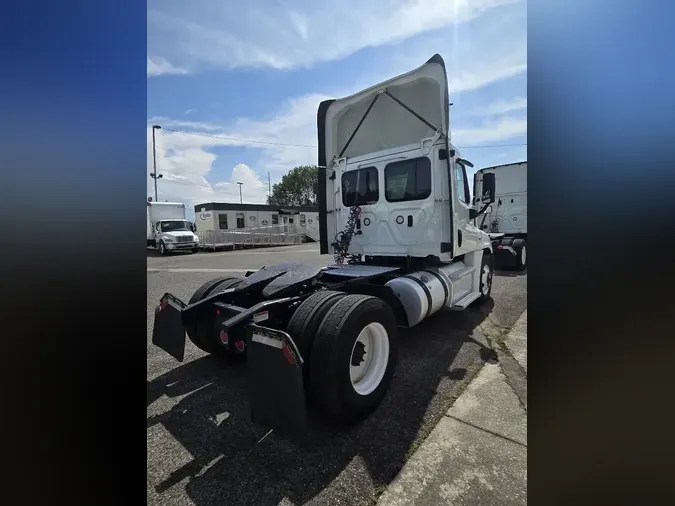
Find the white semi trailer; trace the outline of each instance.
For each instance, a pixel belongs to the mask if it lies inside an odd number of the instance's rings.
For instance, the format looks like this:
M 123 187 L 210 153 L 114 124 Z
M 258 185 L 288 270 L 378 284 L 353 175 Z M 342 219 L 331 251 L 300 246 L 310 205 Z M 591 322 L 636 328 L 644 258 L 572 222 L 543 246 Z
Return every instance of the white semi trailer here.
M 195 226 L 186 219 L 186 209 L 184 204 L 180 203 L 147 201 L 147 247 L 156 249 L 163 255 L 175 251 L 187 251 L 198 252 L 199 244 L 199 238 L 194 232 Z
M 485 214 L 476 220 L 476 224 L 484 231 L 490 235 L 495 253 L 495 265 L 501 267 L 514 267 L 519 270 L 524 270 L 527 266 L 527 161 L 483 168 L 476 173 L 474 190 L 475 200 L 475 205 L 481 206 L 480 187 L 481 181 L 484 174 L 494 174 L 496 190 L 495 202 L 488 206 Z
M 187 336 L 194 345 L 213 355 L 235 354 L 247 359 L 250 377 L 249 399 L 253 421 L 273 428 L 304 430 L 307 401 L 326 415 L 346 423 L 360 421 L 376 409 L 387 392 L 396 364 L 397 328 L 415 326 L 444 308 L 460 311 L 490 297 L 493 271 L 493 251 L 490 237 L 472 223 L 495 200 L 494 174 L 481 175 L 481 208 L 472 206 L 466 170 L 471 164 L 462 158 L 450 139 L 448 85 L 444 60 L 437 54 L 419 68 L 345 98 L 321 102 L 318 112 L 318 187 L 320 252 L 334 256 L 334 262 L 326 267 L 290 263 L 267 266 L 244 277 L 219 277 L 201 286 L 187 303 L 168 293 L 161 298 L 155 317 L 152 342 L 182 362 Z

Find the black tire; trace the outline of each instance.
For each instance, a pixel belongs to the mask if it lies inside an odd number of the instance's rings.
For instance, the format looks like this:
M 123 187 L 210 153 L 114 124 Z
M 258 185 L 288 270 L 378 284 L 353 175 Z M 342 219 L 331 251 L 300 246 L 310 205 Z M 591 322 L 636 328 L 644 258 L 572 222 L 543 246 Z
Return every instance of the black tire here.
M 354 423 L 364 419 L 378 407 L 385 395 L 393 376 L 396 362 L 396 347 L 397 325 L 393 311 L 382 299 L 364 295 L 347 295 L 332 306 L 320 324 L 312 349 L 310 363 L 311 374 L 310 381 L 311 399 L 324 413 L 343 423 Z M 359 334 L 369 323 L 378 323 L 386 332 L 389 352 L 387 357 L 383 375 L 373 390 L 365 394 L 358 393 L 352 383 L 350 375 L 352 355 Z
M 203 314 L 198 316 L 195 322 L 186 328 L 186 332 L 191 342 L 200 349 L 208 353 L 218 353 L 226 351 L 224 347 L 217 341 L 220 339 L 218 331 L 215 327 L 215 321 L 209 314 Z M 230 277 L 219 277 L 205 283 L 199 288 L 195 292 L 190 299 L 188 304 L 192 304 L 199 301 L 212 294 L 232 287 L 242 281 L 242 278 Z
M 303 368 L 303 378 L 306 388 L 309 388 L 310 361 L 312 346 L 319 327 L 329 310 L 341 299 L 348 294 L 341 292 L 327 290 L 323 290 L 313 294 L 303 301 L 295 311 L 291 317 L 287 326 L 287 331 L 296 344 L 304 361 Z
M 517 254 L 516 257 L 516 269 L 520 271 L 524 270 L 527 266 L 527 242 L 523 239 L 514 239 L 512 248 L 513 247 Z
M 160 255 L 165 256 L 169 253 L 168 252 L 163 241 L 160 241 L 158 249 L 160 254 Z
M 199 252 L 199 248 L 197 247 L 196 247 L 191 250 L 193 254 L 195 254 Z
M 494 273 L 494 255 L 484 252 L 482 259 L 480 272 L 479 273 L 480 280 L 479 285 L 479 291 L 480 295 L 476 302 L 480 303 L 485 301 L 490 298 L 492 286 L 492 282 Z M 485 277 L 484 272 L 487 268 L 487 274 Z M 487 288 L 485 285 L 487 280 Z

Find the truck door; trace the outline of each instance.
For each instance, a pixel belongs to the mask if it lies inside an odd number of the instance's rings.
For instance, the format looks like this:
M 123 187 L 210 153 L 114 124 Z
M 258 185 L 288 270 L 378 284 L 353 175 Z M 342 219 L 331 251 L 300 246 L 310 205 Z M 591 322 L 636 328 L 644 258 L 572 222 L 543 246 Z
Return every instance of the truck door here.
M 453 184 L 453 227 L 454 231 L 453 242 L 453 248 L 454 256 L 460 255 L 480 249 L 480 237 L 478 229 L 470 219 L 470 211 L 472 207 L 466 170 L 464 165 L 453 160 L 452 167 L 454 171 Z

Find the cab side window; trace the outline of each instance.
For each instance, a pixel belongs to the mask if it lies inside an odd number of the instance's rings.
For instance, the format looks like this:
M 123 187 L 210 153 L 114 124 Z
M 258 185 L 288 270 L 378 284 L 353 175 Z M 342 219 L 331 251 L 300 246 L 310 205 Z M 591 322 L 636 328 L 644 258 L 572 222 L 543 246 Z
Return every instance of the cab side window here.
M 457 194 L 460 201 L 468 205 L 470 201 L 468 185 L 466 173 L 464 166 L 458 163 L 455 163 L 456 181 Z

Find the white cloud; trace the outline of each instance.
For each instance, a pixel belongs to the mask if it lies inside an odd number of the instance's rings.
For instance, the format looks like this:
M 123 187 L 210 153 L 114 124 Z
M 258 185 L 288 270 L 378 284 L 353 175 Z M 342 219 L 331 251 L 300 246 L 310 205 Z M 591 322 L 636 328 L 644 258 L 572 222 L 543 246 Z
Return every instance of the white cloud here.
M 147 57 L 147 76 L 149 77 L 170 74 L 186 74 L 188 73 L 187 69 L 176 67 L 162 57 L 155 57 L 153 58 Z
M 364 48 L 393 44 L 433 30 L 468 22 L 497 7 L 518 2 L 520 0 L 329 0 L 325 2 L 306 0 L 269 1 L 262 5 L 245 2 L 223 4 L 220 0 L 195 0 L 188 2 L 148 0 L 148 50 L 154 54 L 168 55 L 172 61 L 191 67 L 195 64 L 228 68 L 247 67 L 270 67 L 276 69 L 291 69 L 346 57 Z
M 452 134 L 452 140 L 453 144 L 459 147 L 464 146 L 473 146 L 488 145 L 504 141 L 527 134 L 527 118 L 523 116 L 517 117 L 505 116 L 497 120 L 487 121 L 476 127 L 468 128 L 453 129 Z
M 236 182 L 243 182 L 242 194 L 244 203 L 265 203 L 267 194 L 267 183 L 261 181 L 253 169 L 244 164 L 237 164 L 232 170 L 232 175 L 228 181 L 209 182 L 206 178 L 211 171 L 216 155 L 207 151 L 208 147 L 228 144 L 215 139 L 174 132 L 162 131 L 157 137 L 157 172 L 163 176 L 158 181 L 158 199 L 163 200 L 184 202 L 191 208 L 196 204 L 213 201 L 226 202 L 239 202 L 239 187 Z M 154 181 L 149 175 L 153 170 L 151 123 L 148 127 L 148 174 L 147 181 L 148 195 L 154 197 Z
M 527 109 L 527 97 L 515 97 L 509 100 L 501 100 L 490 103 L 484 106 L 478 107 L 471 110 L 469 114 L 475 116 L 495 116 L 502 115 L 516 111 Z

